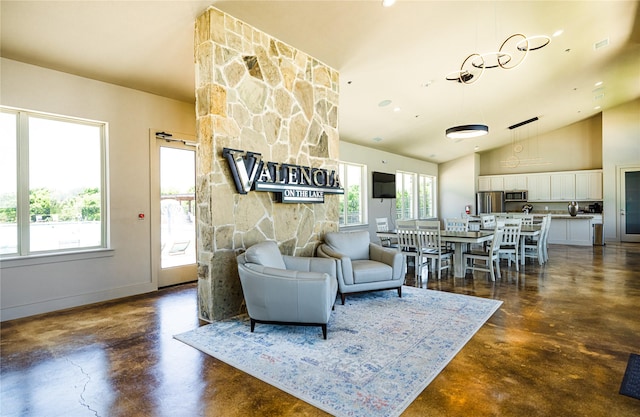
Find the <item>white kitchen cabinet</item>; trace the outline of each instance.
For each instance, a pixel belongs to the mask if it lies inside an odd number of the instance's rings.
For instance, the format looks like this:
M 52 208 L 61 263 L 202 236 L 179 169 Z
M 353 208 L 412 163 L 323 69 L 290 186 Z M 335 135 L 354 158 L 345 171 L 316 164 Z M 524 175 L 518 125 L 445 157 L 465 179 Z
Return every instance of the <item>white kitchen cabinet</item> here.
M 533 202 L 576 201 L 595 201 L 602 200 L 603 195 L 602 186 L 602 170 L 587 170 L 583 171 L 575 171 L 521 174 L 495 175 L 478 176 L 478 191 L 503 191 L 528 190 L 528 201 Z
M 576 200 L 602 200 L 603 196 L 602 185 L 602 171 L 590 171 L 588 172 L 576 172 L 575 177 L 575 196 Z
M 490 191 L 503 191 L 504 189 L 504 178 L 501 176 L 491 176 L 490 179 L 491 187 Z
M 489 177 L 485 176 L 480 176 L 478 179 L 478 191 L 491 191 L 491 182 Z
M 504 175 L 504 191 L 523 190 L 527 190 L 527 177 L 524 175 Z
M 478 191 L 504 191 L 504 176 L 499 175 L 497 176 L 482 176 L 478 178 Z
M 551 195 L 551 201 L 571 201 L 576 199 L 575 190 L 575 173 L 554 173 L 550 175 Z
M 526 179 L 528 187 L 528 202 L 543 201 L 550 201 L 551 197 L 550 188 L 550 174 L 531 174 L 526 176 Z
M 549 231 L 548 242 L 554 244 L 562 244 L 586 246 L 592 246 L 592 221 L 591 217 L 568 217 L 570 216 L 559 217 L 553 216 Z

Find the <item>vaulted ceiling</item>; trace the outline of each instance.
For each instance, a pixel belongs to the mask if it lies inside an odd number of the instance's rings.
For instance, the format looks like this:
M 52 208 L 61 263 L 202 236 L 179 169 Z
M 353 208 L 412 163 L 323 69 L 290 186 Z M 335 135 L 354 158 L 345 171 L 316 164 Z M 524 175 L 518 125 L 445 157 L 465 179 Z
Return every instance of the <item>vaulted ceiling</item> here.
M 340 72 L 339 132 L 342 140 L 437 163 L 511 143 L 516 135 L 520 140 L 579 121 L 606 109 L 640 97 L 640 14 L 637 1 L 423 1 L 399 0 L 391 7 L 382 7 L 381 0 L 333 1 L 2 1 L 0 5 L 1 21 L 1 55 L 8 58 L 186 101 L 194 102 L 193 30 L 195 18 L 211 5 L 313 56 Z M 549 45 L 527 53 L 523 62 L 514 69 L 488 68 L 471 85 L 446 80 L 446 76 L 456 72 L 469 55 L 493 52 L 512 34 L 551 36 Z M 445 130 L 453 125 L 479 123 L 489 125 L 488 136 L 458 141 L 445 138 Z M 512 131 L 507 127 L 536 116 L 540 120 Z M 523 58 L 510 41 L 515 62 Z

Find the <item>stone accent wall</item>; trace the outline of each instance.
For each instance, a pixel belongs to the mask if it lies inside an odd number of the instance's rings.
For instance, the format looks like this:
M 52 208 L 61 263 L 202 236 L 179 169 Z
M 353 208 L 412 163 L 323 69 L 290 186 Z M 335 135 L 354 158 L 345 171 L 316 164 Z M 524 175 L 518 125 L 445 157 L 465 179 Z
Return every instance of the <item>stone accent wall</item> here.
M 338 72 L 306 54 L 212 7 L 197 19 L 195 35 L 197 136 L 199 141 L 197 175 L 198 288 L 200 320 L 212 321 L 230 317 L 243 311 L 243 297 L 237 271 L 236 256 L 254 243 L 266 240 L 277 240 L 283 254 L 311 257 L 326 231 L 338 230 L 339 196 L 325 195 L 325 204 L 292 204 L 276 203 L 273 193 L 252 191 L 245 195 L 238 194 L 222 151 L 225 147 L 262 153 L 264 160 L 338 170 L 338 109 L 339 87 Z

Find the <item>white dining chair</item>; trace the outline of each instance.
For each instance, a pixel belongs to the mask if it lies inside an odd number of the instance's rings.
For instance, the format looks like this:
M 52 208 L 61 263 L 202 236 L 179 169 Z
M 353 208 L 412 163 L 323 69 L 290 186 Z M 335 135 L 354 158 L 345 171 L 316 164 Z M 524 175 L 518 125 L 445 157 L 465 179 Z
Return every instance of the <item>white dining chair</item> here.
M 496 219 L 495 215 L 484 215 L 484 214 L 480 216 L 481 228 L 482 229 L 494 229 L 496 225 Z
M 495 230 L 490 244 L 487 250 L 472 250 L 467 252 L 463 255 L 464 269 L 465 275 L 468 270 L 477 270 L 491 273 L 490 274 L 491 280 L 495 282 L 496 274 L 499 279 L 501 277 L 499 261 L 499 252 L 503 236 L 503 229 L 498 226 Z M 479 264 L 478 265 L 477 261 L 484 262 Z
M 467 218 L 444 218 L 444 227 L 446 231 L 463 232 L 468 231 L 468 227 L 469 219 Z
M 409 259 L 411 257 L 414 261 L 414 277 L 416 286 L 420 284 L 418 278 L 421 272 L 421 266 L 422 268 L 419 242 L 417 234 L 418 229 L 411 227 L 412 228 L 397 227 L 397 238 L 398 242 L 397 249 L 402 255 L 404 259 L 405 273 L 408 273 Z
M 420 255 L 428 261 L 431 265 L 431 271 L 433 272 L 437 271 L 439 281 L 442 276 L 442 271 L 446 269 L 450 270 L 452 262 L 453 251 L 442 245 L 441 236 L 441 232 L 438 221 L 435 221 L 433 227 L 428 227 L 428 226 L 418 229 L 418 237 L 419 241 Z
M 511 265 L 512 257 L 515 259 L 516 271 L 519 271 L 520 236 L 522 224 L 521 219 L 510 218 L 500 222 L 501 224 L 504 223 L 504 227 L 502 240 L 499 251 L 499 259 L 506 255 L 509 268 Z
M 389 232 L 390 228 L 387 216 L 382 218 L 376 218 L 376 231 L 383 233 Z M 397 243 L 397 239 L 390 237 L 380 237 L 381 245 L 387 247 L 395 246 Z
M 524 246 L 524 254 L 525 258 L 532 258 L 538 261 L 539 265 L 543 265 L 546 261 L 544 255 L 543 245 L 544 241 L 544 235 L 546 231 L 549 218 L 548 216 L 544 216 L 540 225 L 540 234 L 536 236 L 525 239 Z

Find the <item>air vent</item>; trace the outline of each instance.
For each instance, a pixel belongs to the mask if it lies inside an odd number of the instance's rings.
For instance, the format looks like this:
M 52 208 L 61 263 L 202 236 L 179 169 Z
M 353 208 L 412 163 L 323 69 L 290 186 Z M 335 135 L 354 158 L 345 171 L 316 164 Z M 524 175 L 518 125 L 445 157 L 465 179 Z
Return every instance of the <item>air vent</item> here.
M 518 123 L 508 127 L 510 130 L 517 128 L 535 121 L 539 120 L 538 116 L 533 118 L 529 119 Z
M 604 39 L 598 42 L 594 43 L 594 50 L 597 50 L 608 46 L 609 44 L 609 39 L 607 38 Z

